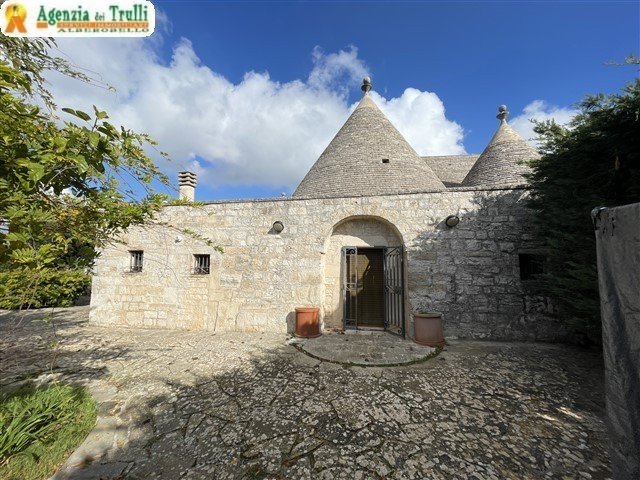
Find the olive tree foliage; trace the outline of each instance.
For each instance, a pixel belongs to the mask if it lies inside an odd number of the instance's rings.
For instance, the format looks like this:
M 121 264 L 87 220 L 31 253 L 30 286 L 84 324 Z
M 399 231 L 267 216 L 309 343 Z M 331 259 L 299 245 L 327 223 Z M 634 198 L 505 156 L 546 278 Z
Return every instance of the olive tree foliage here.
M 552 121 L 537 123 L 535 130 L 542 142 L 541 157 L 530 164 L 534 172 L 528 176 L 532 186 L 530 207 L 534 209 L 538 234 L 547 258 L 545 273 L 539 276 L 538 285 L 544 294 L 553 299 L 559 314 L 571 331 L 589 342 L 600 343 L 600 319 L 595 237 L 590 216 L 591 209 L 598 206 L 612 207 L 640 201 L 640 80 L 636 79 L 617 94 L 588 96 L 579 105 L 579 113 L 565 129 Z M 626 60 L 633 65 L 637 62 Z
M 153 193 L 152 182 L 168 184 L 168 180 L 146 153 L 146 149 L 155 147 L 155 142 L 147 135 L 110 124 L 108 114 L 95 107 L 90 113 L 67 107 L 58 109 L 46 85 L 44 74 L 51 70 L 85 81 L 92 81 L 63 59 L 50 57 L 49 52 L 54 45 L 50 39 L 19 39 L 0 36 L 0 218 L 9 223 L 9 232 L 0 236 L 0 274 L 24 279 L 19 305 L 39 305 L 35 300 L 39 283 L 56 271 L 77 271 L 92 265 L 99 248 L 129 226 L 149 221 L 166 200 L 165 196 Z M 136 195 L 141 189 L 146 193 L 144 198 L 137 200 Z

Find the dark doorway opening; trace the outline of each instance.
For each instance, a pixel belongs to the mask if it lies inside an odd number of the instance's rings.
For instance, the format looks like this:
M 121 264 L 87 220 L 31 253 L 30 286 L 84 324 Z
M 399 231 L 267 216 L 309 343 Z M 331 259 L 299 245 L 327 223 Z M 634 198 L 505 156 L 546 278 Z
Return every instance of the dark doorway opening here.
M 355 262 L 348 262 L 346 266 L 348 278 L 354 278 L 356 284 L 355 288 L 351 289 L 347 298 L 347 310 L 356 321 L 359 327 L 384 328 L 384 308 L 383 255 L 382 249 L 372 248 L 359 248 L 354 256 Z
M 379 248 L 363 247 L 344 247 L 343 253 L 344 325 L 346 329 L 368 328 L 383 329 L 399 335 L 404 336 L 403 277 L 402 270 L 402 247 L 383 247 Z

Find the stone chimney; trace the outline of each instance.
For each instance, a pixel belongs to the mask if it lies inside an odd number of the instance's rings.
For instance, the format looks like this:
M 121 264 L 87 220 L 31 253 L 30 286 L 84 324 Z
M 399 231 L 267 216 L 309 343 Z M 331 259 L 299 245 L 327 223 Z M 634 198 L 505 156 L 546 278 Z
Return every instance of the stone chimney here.
M 194 201 L 195 197 L 195 189 L 197 182 L 197 175 L 193 172 L 187 171 L 179 172 L 178 178 L 179 182 L 179 198 L 187 200 Z

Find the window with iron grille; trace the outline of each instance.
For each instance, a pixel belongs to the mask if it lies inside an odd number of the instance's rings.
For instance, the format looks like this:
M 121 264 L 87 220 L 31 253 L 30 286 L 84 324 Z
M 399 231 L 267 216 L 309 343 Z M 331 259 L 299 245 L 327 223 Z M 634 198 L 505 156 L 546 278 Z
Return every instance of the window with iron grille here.
M 519 253 L 520 276 L 521 280 L 529 280 L 534 278 L 535 276 L 544 272 L 544 256 L 538 254 L 528 253 Z
M 210 255 L 206 254 L 194 254 L 194 274 L 210 274 Z
M 130 272 L 142 272 L 143 266 L 143 251 L 139 250 L 130 251 Z

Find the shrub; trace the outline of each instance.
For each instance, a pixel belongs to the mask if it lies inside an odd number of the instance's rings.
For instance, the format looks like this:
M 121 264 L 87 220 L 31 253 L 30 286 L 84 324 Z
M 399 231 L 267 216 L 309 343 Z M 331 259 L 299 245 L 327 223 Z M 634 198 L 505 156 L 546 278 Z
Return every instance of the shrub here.
M 611 207 L 640 201 L 640 79 L 625 86 L 620 94 L 589 96 L 580 105 L 580 111 L 567 129 L 552 122 L 539 123 L 534 130 L 541 135 L 543 156 L 531 163 L 533 169 L 529 179 L 533 187 L 530 204 L 534 211 L 539 240 L 545 249 L 546 272 L 538 276 L 537 282 L 541 292 L 553 300 L 561 319 L 574 333 L 595 344 L 601 343 L 598 283 L 596 263 L 596 243 L 590 213 L 593 208 L 599 206 Z
M 47 306 L 54 307 L 63 307 L 72 306 L 77 298 L 86 292 L 90 285 L 90 276 L 82 270 L 64 270 L 20 268 L 10 271 L 0 272 L 0 308 L 9 309 L 26 308 L 33 307 L 38 308 Z

